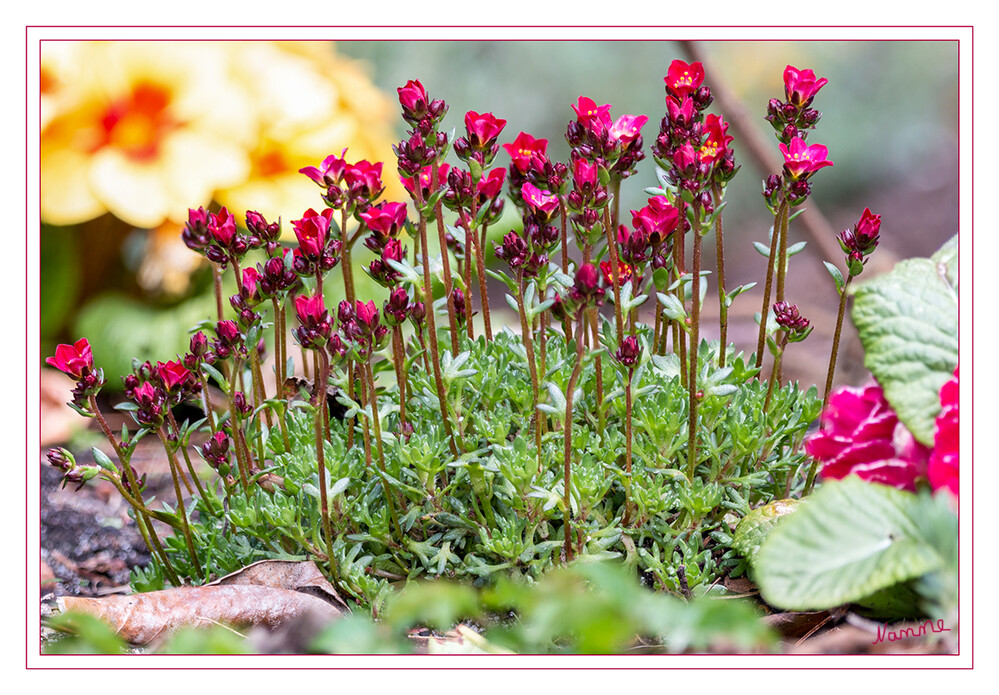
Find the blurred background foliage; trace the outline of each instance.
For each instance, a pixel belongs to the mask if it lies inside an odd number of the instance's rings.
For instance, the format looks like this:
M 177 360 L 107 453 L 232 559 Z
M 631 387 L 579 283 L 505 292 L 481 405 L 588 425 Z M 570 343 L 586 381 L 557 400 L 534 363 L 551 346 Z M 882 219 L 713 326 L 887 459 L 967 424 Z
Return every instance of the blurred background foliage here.
M 86 334 L 113 387 L 135 358 L 166 360 L 187 349 L 187 328 L 211 314 L 210 282 L 199 256 L 182 246 L 179 235 L 188 207 L 227 205 L 239 220 L 248 208 L 282 220 L 286 235 L 307 207 L 321 208 L 315 185 L 296 171 L 348 147 L 347 160 L 385 161 L 386 198 L 404 201 L 390 147 L 404 132 L 394 89 L 413 78 L 451 106 L 446 124 L 461 131 L 465 111 L 491 112 L 509 121 L 501 141 L 510 142 L 520 130 L 549 140 L 549 155 L 566 161 L 565 127 L 581 94 L 613 106 L 612 113 L 649 115 L 643 134 L 648 150 L 664 111 L 663 77 L 671 59 L 688 59 L 679 43 L 656 41 L 373 41 L 336 43 L 236 42 L 44 42 L 42 47 L 41 332 L 42 354 Z M 929 254 L 957 232 L 957 43 L 938 41 L 839 41 L 795 42 L 730 41 L 701 44 L 715 71 L 707 82 L 723 80 L 777 151 L 764 116 L 769 98 L 783 98 L 782 71 L 788 63 L 830 79 L 813 105 L 825 114 L 811 140 L 827 145 L 835 166 L 816 177 L 813 200 L 837 231 L 853 225 L 866 205 L 884 216 L 878 262 L 887 267 L 898 257 Z M 732 146 L 743 169 L 730 185 L 725 230 L 730 286 L 760 279 L 765 265 L 749 242 L 765 239 L 771 221 L 758 193 L 766 173 L 749 161 L 737 137 Z M 644 206 L 644 187 L 657 185 L 650 155 L 622 189 L 623 212 Z M 806 291 L 835 307 L 835 290 L 805 269 Z M 366 265 L 370 260 L 364 251 L 355 262 Z

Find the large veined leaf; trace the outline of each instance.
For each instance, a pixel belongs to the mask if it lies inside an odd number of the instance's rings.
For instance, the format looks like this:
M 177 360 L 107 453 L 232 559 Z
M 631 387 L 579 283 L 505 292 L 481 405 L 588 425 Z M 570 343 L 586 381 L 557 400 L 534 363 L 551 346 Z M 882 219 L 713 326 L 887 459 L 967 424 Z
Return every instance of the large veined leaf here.
M 944 561 L 928 540 L 917 521 L 922 508 L 917 495 L 850 476 L 840 481 L 828 481 L 771 531 L 756 556 L 755 577 L 764 599 L 773 606 L 788 610 L 820 610 L 863 599 L 881 590 L 942 568 Z
M 939 390 L 951 378 L 958 361 L 958 313 L 957 246 L 955 237 L 931 258 L 919 258 L 902 261 L 892 271 L 857 286 L 852 316 L 865 350 L 865 365 L 877 379 L 900 419 L 920 442 L 932 446 L 936 416 L 939 412 Z

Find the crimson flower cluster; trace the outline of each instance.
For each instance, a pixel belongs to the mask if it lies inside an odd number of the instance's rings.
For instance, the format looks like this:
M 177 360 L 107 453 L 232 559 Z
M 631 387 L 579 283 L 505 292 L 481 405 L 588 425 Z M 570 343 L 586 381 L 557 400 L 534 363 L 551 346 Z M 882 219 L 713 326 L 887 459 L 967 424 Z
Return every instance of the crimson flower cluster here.
M 925 476 L 929 451 L 926 447 L 917 442 L 888 403 L 880 386 L 874 383 L 860 388 L 844 387 L 832 393 L 827 408 L 822 415 L 822 429 L 806 438 L 804 445 L 807 454 L 822 464 L 820 472 L 825 479 L 839 479 L 851 474 L 866 480 L 914 491 L 917 480 Z
M 73 404 L 78 408 L 86 410 L 89 397 L 97 394 L 105 383 L 103 376 L 103 370 L 99 369 L 95 371 L 91 346 L 86 338 L 81 338 L 71 345 L 61 344 L 57 346 L 54 356 L 46 358 L 46 363 L 58 369 L 76 381 L 73 391 Z
M 593 263 L 582 263 L 576 271 L 573 285 L 568 288 L 564 295 L 555 294 L 555 301 L 551 309 L 556 318 L 560 319 L 567 317 L 574 321 L 578 319 L 585 310 L 591 307 L 601 307 L 607 296 L 607 284 L 602 282 L 601 274 Z
M 872 214 L 869 208 L 865 208 L 860 219 L 852 229 L 845 230 L 838 235 L 837 239 L 842 249 L 847 255 L 846 260 L 850 276 L 853 277 L 861 274 L 870 254 L 877 248 L 881 222 L 881 215 Z
M 610 116 L 610 104 L 598 106 L 590 97 L 580 96 L 576 104 L 571 105 L 578 118 L 567 125 L 566 140 L 577 157 L 603 165 L 614 178 L 623 179 L 635 174 L 635 167 L 644 158 L 643 143 L 640 130 L 648 120 L 647 116 L 626 114 L 614 119 Z
M 318 167 L 310 166 L 298 170 L 324 189 L 322 197 L 328 208 L 342 210 L 348 215 L 362 213 L 385 191 L 381 180 L 382 162 L 373 163 L 363 160 L 350 165 L 344 158 L 348 150 L 344 149 L 339 156 L 332 154 L 326 157 Z
M 704 83 L 704 71 L 700 61 L 689 64 L 680 60 L 673 60 L 664 79 L 666 87 L 666 114 L 661 121 L 659 134 L 653 147 L 654 154 L 668 172 L 669 179 L 687 202 L 696 202 L 709 214 L 713 209 L 713 200 L 708 190 L 712 182 L 725 183 L 733 177 L 736 171 L 733 152 L 728 146 L 733 138 L 727 134 L 728 123 L 717 115 L 704 113 L 713 100 L 710 90 Z
M 774 128 L 780 143 L 779 147 L 784 158 L 783 177 L 772 175 L 766 181 L 763 194 L 770 207 L 775 210 L 783 195 L 791 205 L 801 205 L 811 192 L 811 185 L 808 179 L 821 168 L 834 165 L 828 158 L 828 149 L 821 144 L 806 145 L 809 130 L 814 128 L 822 114 L 809 107 L 818 91 L 829 81 L 824 78 L 817 78 L 812 70 L 800 70 L 788 64 L 783 75 L 786 103 L 774 98 L 770 100 L 766 118 Z
M 787 302 L 777 302 L 772 306 L 777 324 L 788 334 L 789 342 L 797 342 L 804 339 L 810 331 L 808 319 L 800 315 L 797 305 L 791 304 Z
M 422 84 L 417 80 L 409 80 L 405 86 L 397 89 L 404 120 L 412 126 L 406 139 L 393 146 L 398 162 L 398 167 L 403 179 L 414 179 L 436 162 L 443 159 L 449 142 L 447 134 L 437 130 L 447 111 L 447 105 L 441 100 L 430 100 Z
M 299 246 L 293 251 L 292 270 L 300 276 L 309 277 L 325 273 L 334 268 L 339 263 L 342 243 L 331 230 L 334 208 L 328 207 L 320 213 L 311 208 L 306 211 L 301 219 L 291 221 Z
M 231 468 L 230 463 L 231 457 L 230 450 L 230 438 L 224 431 L 220 430 L 212 436 L 200 447 L 200 451 L 206 462 L 221 475 L 225 476 L 229 475 Z
M 216 212 L 208 212 L 202 207 L 195 209 L 189 209 L 188 219 L 182 232 L 182 239 L 190 249 L 206 257 L 224 270 L 229 263 L 238 264 L 250 249 L 266 248 L 269 255 L 274 253 L 279 248 L 280 222 L 270 223 L 257 211 L 247 211 L 245 218 L 245 233 L 237 226 L 235 217 L 224 206 Z

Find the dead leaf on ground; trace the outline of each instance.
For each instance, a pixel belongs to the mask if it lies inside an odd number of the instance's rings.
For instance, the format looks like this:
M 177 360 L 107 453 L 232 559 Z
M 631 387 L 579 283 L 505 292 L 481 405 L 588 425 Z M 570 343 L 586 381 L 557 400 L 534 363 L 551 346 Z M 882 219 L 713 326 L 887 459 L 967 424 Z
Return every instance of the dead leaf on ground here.
M 91 614 L 108 622 L 124 640 L 134 644 L 145 644 L 165 634 L 185 626 L 204 627 L 220 624 L 238 627 L 249 626 L 262 626 L 273 629 L 288 621 L 314 611 L 326 623 L 342 616 L 342 611 L 324 600 L 303 592 L 249 584 L 176 588 L 126 596 L 111 596 L 98 599 L 81 597 L 63 597 L 57 600 L 58 611 L 79 611 Z
M 209 585 L 255 585 L 303 592 L 347 609 L 347 604 L 339 595 L 333 586 L 322 574 L 313 561 L 261 560 L 214 581 Z

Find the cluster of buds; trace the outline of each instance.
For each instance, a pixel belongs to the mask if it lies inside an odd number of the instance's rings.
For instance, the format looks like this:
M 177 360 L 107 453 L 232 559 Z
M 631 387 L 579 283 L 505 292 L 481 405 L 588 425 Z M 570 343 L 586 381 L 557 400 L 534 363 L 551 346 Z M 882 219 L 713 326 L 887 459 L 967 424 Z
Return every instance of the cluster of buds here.
M 475 223 L 489 225 L 498 221 L 502 214 L 504 202 L 501 196 L 506 176 L 506 169 L 499 167 L 493 168 L 484 175 L 475 176 L 473 172 L 455 168 L 445 169 L 446 165 L 442 163 L 440 177 L 448 183 L 442 201 L 447 208 L 459 213 L 459 222 L 467 223 L 472 209 L 476 210 Z
M 809 108 L 816 94 L 829 81 L 824 78 L 817 78 L 811 69 L 799 70 L 788 64 L 783 74 L 786 102 L 775 98 L 769 101 L 766 119 L 774 128 L 781 142 L 788 144 L 796 137 L 806 138 L 805 131 L 814 128 L 822 114 L 816 110 Z
M 123 377 L 124 389 L 124 395 L 137 406 L 133 416 L 140 425 L 153 429 L 159 428 L 163 424 L 163 419 L 168 408 L 168 394 L 162 385 L 155 383 L 151 376 L 151 372 L 146 369 L 147 363 L 137 372 Z
M 809 320 L 800 315 L 797 305 L 791 304 L 787 302 L 778 302 L 773 305 L 773 310 L 777 324 L 785 333 L 789 342 L 799 342 L 805 339 L 812 330 L 809 326 Z
M 206 462 L 223 477 L 227 476 L 231 471 L 230 437 L 224 432 L 220 430 L 207 440 L 199 449 Z
M 359 356 L 363 359 L 383 346 L 388 331 L 387 327 L 380 322 L 379 312 L 374 301 L 363 302 L 357 299 L 352 307 L 349 301 L 344 300 L 338 305 L 337 318 L 340 325 L 340 331 L 346 339 L 354 345 Z
M 585 310 L 592 307 L 600 307 L 606 300 L 607 290 L 606 284 L 601 282 L 601 274 L 593 263 L 583 263 L 576 271 L 573 285 L 568 288 L 564 295 L 555 295 L 554 302 L 551 308 L 553 313 L 558 320 L 565 318 L 578 319 Z
M 333 208 L 326 208 L 320 214 L 310 208 L 303 215 L 301 219 L 291 221 L 299 246 L 293 251 L 292 270 L 301 277 L 314 276 L 325 273 L 334 268 L 340 260 L 341 242 L 331 231 Z
M 418 177 L 424 169 L 430 168 L 444 158 L 449 142 L 447 134 L 437 130 L 447 111 L 447 105 L 441 100 L 430 100 L 422 84 L 415 80 L 409 80 L 405 86 L 397 89 L 404 119 L 412 127 L 408 133 L 408 138 L 393 146 L 398 162 L 398 168 L 404 180 Z M 437 185 L 442 182 L 439 178 Z
M 310 166 L 298 170 L 323 189 L 322 199 L 329 209 L 343 210 L 347 215 L 363 213 L 385 191 L 381 181 L 382 163 L 372 163 L 364 160 L 349 165 L 344 158 L 347 150 L 345 148 L 339 156 L 332 154 L 326 157 L 318 167 Z
M 572 190 L 567 194 L 566 203 L 568 210 L 575 214 L 575 223 L 586 230 L 591 230 L 599 220 L 602 209 L 608 204 L 609 200 L 607 189 L 601 182 L 599 165 L 584 158 L 574 151 L 572 157 Z
M 841 248 L 847 255 L 846 260 L 850 276 L 854 277 L 861 274 L 870 254 L 876 249 L 878 244 L 881 220 L 881 216 L 872 214 L 869 208 L 865 208 L 861 218 L 852 229 L 845 230 L 839 234 L 837 238 Z
M 72 453 L 64 448 L 48 449 L 47 456 L 48 462 L 63 473 L 62 482 L 63 488 L 68 483 L 77 484 L 77 491 L 88 481 L 97 476 L 101 469 L 97 466 L 78 465 Z
M 192 250 L 204 256 L 224 269 L 231 263 L 238 264 L 249 250 L 265 247 L 269 255 L 279 249 L 280 223 L 268 223 L 264 217 L 255 211 L 246 212 L 245 233 L 237 226 L 235 218 L 224 206 L 214 213 L 207 212 L 202 206 L 196 209 L 189 209 L 188 220 L 182 233 L 183 242 Z
M 230 304 L 236 312 L 240 325 L 247 329 L 256 324 L 262 319 L 262 315 L 252 310 L 264 299 L 259 290 L 260 270 L 255 267 L 249 267 L 242 270 L 239 285 L 239 292 L 230 298 Z M 283 259 L 272 259 L 281 263 Z
M 523 207 L 522 186 L 529 181 L 537 186 L 552 190 L 550 186 L 554 182 L 556 191 L 560 191 L 560 184 L 565 178 L 567 167 L 564 172 L 560 167 L 565 167 L 560 163 L 551 163 L 546 154 L 548 139 L 538 139 L 521 131 L 513 142 L 502 145 L 512 161 L 508 168 L 510 199 L 519 207 Z
M 680 60 L 673 60 L 664 79 L 666 87 L 666 114 L 660 124 L 660 131 L 652 150 L 681 195 L 689 203 L 697 202 L 708 214 L 713 210 L 712 198 L 708 190 L 712 182 L 724 184 L 733 177 L 737 169 L 734 162 L 734 154 L 729 145 L 733 138 L 727 134 L 728 123 L 717 115 L 704 113 L 713 100 L 710 90 L 704 83 L 703 65 L 698 62 L 688 64 Z
M 244 337 L 235 321 L 231 320 L 224 320 L 217 323 L 215 328 L 216 338 L 211 344 L 211 349 L 216 359 L 225 360 L 234 355 L 246 359 L 247 353 Z
M 491 113 L 480 114 L 470 110 L 465 116 L 464 121 L 466 129 L 466 135 L 455 140 L 453 146 L 456 156 L 462 161 L 468 164 L 474 178 L 479 178 L 482 172 L 491 165 L 499 149 L 498 137 L 507 123 L 505 119 L 497 118 Z
M 282 298 L 295 289 L 301 284 L 300 276 L 293 269 L 295 254 L 289 249 L 284 249 L 282 255 L 269 258 L 265 263 L 257 265 L 255 277 L 255 291 L 261 299 L 276 297 Z M 244 272 L 244 287 L 246 287 L 246 277 Z
M 295 298 L 294 302 L 296 313 L 300 326 L 292 331 L 296 339 L 305 349 L 319 349 L 325 346 L 333 333 L 333 322 L 325 305 L 323 295 L 308 296 L 300 295 Z
M 622 365 L 629 370 L 634 368 L 640 360 L 642 349 L 636 336 L 632 335 L 627 335 L 621 342 L 614 354 L 615 359 Z
M 410 302 L 408 293 L 406 289 L 401 287 L 396 287 L 390 294 L 389 298 L 383 305 L 383 311 L 385 322 L 391 327 L 395 327 L 404 323 L 407 318 L 413 315 L 416 305 Z M 420 310 L 424 316 L 425 314 L 422 303 L 419 303 Z
M 103 377 L 103 370 L 99 369 L 95 372 L 91 346 L 86 338 L 81 338 L 72 345 L 62 344 L 57 346 L 54 356 L 46 358 L 46 363 L 58 369 L 76 381 L 73 391 L 73 405 L 79 410 L 86 411 L 90 397 L 96 395 L 106 382 Z
M 574 158 L 578 157 L 603 165 L 615 178 L 624 179 L 635 173 L 635 167 L 644 158 L 643 145 L 640 129 L 648 120 L 647 116 L 624 115 L 612 120 L 609 103 L 598 107 L 591 98 L 580 96 L 576 104 L 571 105 L 578 118 L 567 125 L 566 139 L 574 153 Z
M 829 81 L 824 78 L 817 78 L 812 70 L 801 70 L 787 65 L 783 75 L 786 103 L 774 98 L 770 100 L 766 117 L 773 127 L 780 142 L 779 148 L 784 157 L 783 178 L 771 175 L 765 182 L 763 194 L 770 209 L 776 210 L 781 198 L 785 197 L 790 205 L 797 206 L 804 202 L 811 193 L 810 177 L 820 169 L 834 164 L 828 160 L 828 149 L 821 144 L 806 145 L 809 130 L 814 128 L 822 114 L 809 107 L 818 91 Z

